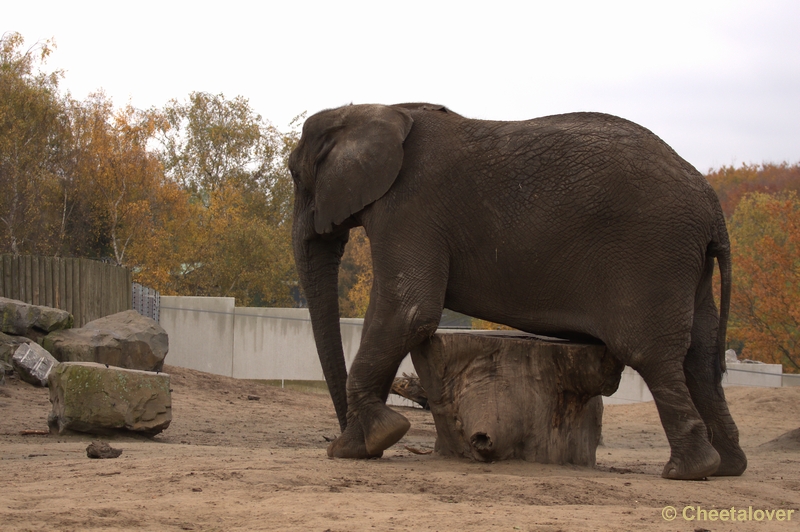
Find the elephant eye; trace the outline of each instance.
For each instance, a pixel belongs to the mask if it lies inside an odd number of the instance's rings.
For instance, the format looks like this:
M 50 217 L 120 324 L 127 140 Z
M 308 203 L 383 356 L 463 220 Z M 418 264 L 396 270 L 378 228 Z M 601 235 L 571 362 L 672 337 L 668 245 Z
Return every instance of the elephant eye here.
M 296 190 L 307 190 L 307 185 L 305 185 L 301 177 L 301 172 L 290 169 L 290 173 Z

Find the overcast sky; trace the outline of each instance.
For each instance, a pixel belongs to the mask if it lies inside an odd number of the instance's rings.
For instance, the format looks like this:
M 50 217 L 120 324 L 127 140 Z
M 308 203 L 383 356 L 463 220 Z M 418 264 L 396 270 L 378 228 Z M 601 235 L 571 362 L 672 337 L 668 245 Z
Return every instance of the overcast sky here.
M 396 103 L 416 100 L 441 103 L 469 117 L 514 120 L 574 111 L 602 111 L 628 118 L 654 131 L 701 171 L 735 163 L 800 162 L 800 1 L 772 1 L 545 1 L 410 1 L 396 2 L 335 0 L 320 2 L 289 0 L 259 2 L 231 0 L 208 2 L 169 1 L 104 2 L 42 0 L 6 2 L 0 11 L 0 32 L 19 31 L 29 43 L 53 37 L 58 47 L 47 65 L 67 71 L 61 86 L 80 99 L 102 87 L 117 106 L 158 107 L 196 91 L 246 96 L 255 110 L 284 130 L 294 116 L 348 103 Z

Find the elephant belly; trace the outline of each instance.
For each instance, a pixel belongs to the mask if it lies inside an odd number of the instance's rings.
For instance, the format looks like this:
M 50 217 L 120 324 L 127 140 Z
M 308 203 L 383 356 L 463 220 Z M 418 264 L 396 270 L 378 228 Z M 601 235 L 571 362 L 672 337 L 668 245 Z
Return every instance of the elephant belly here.
M 532 268 L 520 270 L 520 264 L 513 264 L 504 269 L 498 266 L 498 271 L 476 275 L 460 272 L 458 267 L 452 268 L 445 299 L 445 307 L 474 317 L 509 326 L 531 333 L 568 339 L 585 340 L 600 337 L 600 331 L 595 318 L 602 313 L 602 295 L 597 294 L 597 290 L 587 290 L 564 274 L 558 275 L 546 273 L 549 268 Z
M 660 251 L 654 251 L 646 242 L 646 235 L 640 240 L 632 237 L 624 250 L 610 242 L 604 245 L 596 233 L 571 247 L 540 240 L 535 243 L 509 241 L 506 247 L 473 247 L 474 252 L 452 257 L 445 299 L 445 307 L 474 317 L 510 326 L 531 333 L 570 339 L 598 339 L 607 343 L 621 331 L 624 322 L 637 322 L 637 329 L 653 331 L 663 326 L 665 320 L 675 320 L 675 327 L 682 328 L 685 314 L 692 313 L 695 289 L 704 263 L 700 245 L 697 250 L 686 240 L 676 247 L 664 245 Z

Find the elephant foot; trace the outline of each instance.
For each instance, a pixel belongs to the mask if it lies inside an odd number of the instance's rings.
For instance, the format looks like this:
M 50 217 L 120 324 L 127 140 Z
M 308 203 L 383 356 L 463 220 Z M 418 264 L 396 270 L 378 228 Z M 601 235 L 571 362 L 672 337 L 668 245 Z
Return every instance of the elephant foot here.
M 743 474 L 747 467 L 747 459 L 742 449 L 737 444 L 733 450 L 725 449 L 726 450 L 717 449 L 721 457 L 721 462 L 719 467 L 713 475 L 716 476 L 739 476 Z
M 361 425 L 356 419 L 349 422 L 345 431 L 328 446 L 327 453 L 329 457 L 334 458 L 364 459 L 371 458 L 380 458 L 383 454 L 382 450 L 376 453 L 371 453 L 367 451 L 364 435 Z
M 705 440 L 700 446 L 691 453 L 677 458 L 674 453 L 667 464 L 666 464 L 662 473 L 663 478 L 675 480 L 699 480 L 713 475 L 718 470 L 721 461 L 719 453 Z
M 403 437 L 410 427 L 410 423 L 405 417 L 383 404 L 376 404 L 359 416 L 363 421 L 366 431 L 365 443 L 367 452 L 372 455 L 382 452 L 393 445 Z

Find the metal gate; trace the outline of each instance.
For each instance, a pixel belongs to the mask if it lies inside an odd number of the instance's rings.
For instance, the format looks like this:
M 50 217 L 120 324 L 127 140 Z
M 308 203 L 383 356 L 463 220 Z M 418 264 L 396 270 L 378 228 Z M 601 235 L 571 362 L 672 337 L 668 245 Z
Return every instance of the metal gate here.
M 160 295 L 158 291 L 144 286 L 138 283 L 132 283 L 132 309 L 144 316 L 152 318 L 157 322 L 159 321 L 160 307 Z

